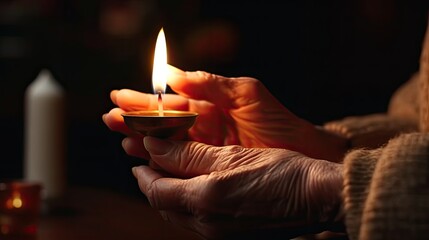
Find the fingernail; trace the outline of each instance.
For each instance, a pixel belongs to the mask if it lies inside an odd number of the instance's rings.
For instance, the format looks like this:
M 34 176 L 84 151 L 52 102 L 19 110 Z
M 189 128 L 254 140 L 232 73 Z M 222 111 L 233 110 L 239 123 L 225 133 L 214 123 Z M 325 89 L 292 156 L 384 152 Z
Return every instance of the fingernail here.
M 116 100 L 116 96 L 119 91 L 120 90 L 112 90 L 110 93 L 110 97 L 112 101 L 115 105 L 117 104 Z
M 152 154 L 157 155 L 163 155 L 169 152 L 170 150 L 173 146 L 173 144 L 167 140 L 162 140 L 157 138 L 151 137 L 145 137 L 144 140 L 144 145 L 147 151 Z
M 133 173 L 134 177 L 137 177 L 136 173 L 137 175 L 137 167 L 132 167 L 131 171 L 132 169 L 132 175 Z
M 106 113 L 102 115 L 102 120 L 105 124 L 105 117 L 108 115 Z
M 123 139 L 121 143 L 123 149 L 126 150 L 127 148 L 128 143 L 129 145 L 130 139 L 127 137 Z

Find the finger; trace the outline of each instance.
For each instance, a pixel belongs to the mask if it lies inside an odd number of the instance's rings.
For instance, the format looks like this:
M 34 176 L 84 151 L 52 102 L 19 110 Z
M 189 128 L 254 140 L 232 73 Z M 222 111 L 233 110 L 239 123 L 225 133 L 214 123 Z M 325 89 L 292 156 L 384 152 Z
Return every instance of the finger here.
M 165 173 L 159 165 L 153 161 L 149 160 L 149 162 L 148 166 L 157 171 L 163 171 Z
M 195 141 L 218 146 L 223 145 L 226 132 L 224 120 L 222 111 L 214 105 L 205 101 L 195 101 L 192 106 L 191 111 L 197 111 L 199 115 L 196 122 L 193 126 L 189 131 L 189 135 L 191 139 Z
M 165 139 L 160 139 L 152 137 L 145 137 L 143 141 L 146 149 L 150 153 L 151 159 L 166 171 L 171 173 L 176 176 L 188 178 L 210 173 L 214 171 L 219 171 L 233 168 L 235 166 L 249 157 L 245 155 L 244 147 L 236 146 L 217 147 L 196 142 L 177 141 L 173 141 Z M 249 156 L 254 156 L 254 154 L 249 154 Z
M 138 182 L 139 188 L 146 196 L 152 207 L 158 210 L 164 210 L 191 213 L 195 213 L 195 207 L 205 203 L 201 203 L 201 199 L 202 193 L 206 188 L 208 176 L 207 175 L 203 175 L 190 179 L 182 179 L 166 177 L 166 174 L 143 165 L 137 167 L 133 167 L 132 171 Z
M 142 158 L 147 160 L 151 159 L 149 154 L 146 150 L 143 143 L 142 137 L 126 137 L 128 138 L 124 138 L 122 142 L 122 146 L 126 153 L 131 156 Z
M 152 207 L 159 210 L 164 210 L 187 211 L 188 202 L 193 200 L 192 196 L 196 196 L 190 193 L 194 190 L 191 187 L 187 188 L 186 180 L 183 180 L 175 178 L 167 178 L 159 172 L 147 166 L 139 166 L 137 167 L 133 167 L 132 171 L 138 182 L 139 187 L 141 191 L 145 194 Z M 185 197 L 183 196 L 187 196 L 187 199 L 181 199 Z
M 125 111 L 151 110 L 154 110 L 158 108 L 158 96 L 154 94 L 149 94 L 127 89 L 123 89 L 115 92 L 115 100 L 118 106 Z M 175 94 L 164 94 L 163 99 L 164 109 L 187 110 L 189 109 L 189 103 L 187 99 L 182 97 Z
M 157 179 L 161 179 L 163 177 L 158 171 L 154 170 L 147 166 L 141 165 L 143 166 L 134 167 L 132 168 L 132 172 L 134 176 L 137 180 L 139 188 L 146 196 L 151 205 L 151 206 L 155 207 L 152 203 L 153 194 L 150 192 L 153 192 L 152 189 L 155 184 L 154 183 Z
M 176 142 L 150 137 L 145 137 L 143 141 L 146 149 L 149 152 L 151 159 L 168 172 L 172 173 L 174 175 L 187 178 L 209 173 L 211 167 L 211 158 L 205 161 L 205 149 L 198 150 L 194 151 L 193 148 L 198 147 L 195 142 Z M 200 158 L 192 161 L 192 153 L 196 153 Z
M 110 98 L 112 102 L 116 105 L 117 105 L 116 97 L 118 90 L 112 90 L 110 93 Z
M 230 78 L 201 71 L 190 72 L 186 72 L 172 66 L 169 67 L 170 72 L 168 76 L 168 84 L 173 90 L 181 95 L 200 100 L 206 100 L 214 103 L 222 108 L 231 109 L 251 104 L 258 101 L 258 92 L 265 89 L 261 82 L 253 78 L 244 77 L 236 78 Z
M 108 112 L 110 113 L 103 114 L 102 119 L 103 121 L 107 126 L 110 130 L 122 133 L 126 135 L 136 135 L 136 133 L 128 128 L 125 124 L 123 118 L 121 114 L 125 111 L 119 108 L 113 108 L 113 109 Z

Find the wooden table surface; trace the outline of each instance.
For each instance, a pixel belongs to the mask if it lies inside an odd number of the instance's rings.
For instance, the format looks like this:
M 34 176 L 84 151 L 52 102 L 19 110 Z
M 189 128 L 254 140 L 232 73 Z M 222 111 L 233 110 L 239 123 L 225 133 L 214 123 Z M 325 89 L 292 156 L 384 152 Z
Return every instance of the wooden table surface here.
M 165 221 L 161 217 L 157 211 L 150 207 L 147 201 L 144 197 L 140 198 L 119 193 L 109 190 L 104 190 L 95 188 L 79 187 L 69 188 L 66 200 L 65 208 L 55 214 L 45 214 L 41 216 L 38 232 L 37 240 L 114 240 L 149 239 L 202 240 L 196 234 Z

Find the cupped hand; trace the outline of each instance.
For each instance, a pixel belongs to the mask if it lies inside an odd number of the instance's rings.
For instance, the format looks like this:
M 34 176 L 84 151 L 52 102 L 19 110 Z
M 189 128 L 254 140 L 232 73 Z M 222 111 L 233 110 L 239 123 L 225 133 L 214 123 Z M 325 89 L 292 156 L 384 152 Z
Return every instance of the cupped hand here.
M 217 147 L 194 142 L 175 141 L 146 137 L 143 143 L 149 152 L 152 160 L 162 172 L 147 166 L 140 166 L 132 169 L 141 190 L 147 197 L 152 207 L 159 210 L 165 219 L 194 231 L 206 238 L 219 238 L 223 239 L 235 236 L 276 233 L 281 229 L 282 236 L 293 237 L 301 234 L 326 230 L 335 220 L 341 202 L 342 178 L 340 164 L 309 158 L 299 153 L 283 149 L 267 148 L 245 148 L 238 146 Z
M 165 109 L 185 110 L 194 111 L 199 114 L 195 123 L 188 133 L 189 140 L 220 146 L 227 145 L 240 145 L 244 147 L 269 147 L 284 148 L 301 152 L 312 157 L 335 160 L 341 159 L 345 149 L 345 140 L 328 133 L 293 114 L 276 99 L 261 82 L 256 79 L 248 77 L 229 78 L 201 71 L 191 72 L 186 72 L 171 66 L 168 82 L 169 86 L 178 94 L 165 94 L 163 101 Z M 103 120 L 110 129 L 129 135 L 134 135 L 125 125 L 121 115 L 124 111 L 157 109 L 157 97 L 153 94 L 147 94 L 127 89 L 111 91 L 111 101 L 118 106 L 103 116 Z

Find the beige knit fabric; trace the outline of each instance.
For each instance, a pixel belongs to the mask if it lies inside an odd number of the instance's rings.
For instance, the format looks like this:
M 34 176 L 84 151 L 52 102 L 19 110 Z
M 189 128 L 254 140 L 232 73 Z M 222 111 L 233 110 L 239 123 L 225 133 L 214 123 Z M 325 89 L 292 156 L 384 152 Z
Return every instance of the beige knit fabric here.
M 429 135 L 421 133 L 410 133 L 391 140 L 385 147 L 375 150 L 355 150 L 349 153 L 345 159 L 344 206 L 346 214 L 345 222 L 350 239 L 427 239 L 429 235 Z
M 363 211 L 361 219 L 362 223 L 359 236 L 359 239 L 429 239 L 429 134 L 414 133 L 412 134 L 404 134 L 397 138 L 390 141 L 387 146 L 383 149 L 376 165 Z
M 345 221 L 350 239 L 359 239 L 359 232 L 360 230 L 362 213 L 365 201 L 367 197 L 372 176 L 377 160 L 379 157 L 381 150 L 375 150 L 371 151 L 367 150 L 356 150 L 348 154 L 344 161 L 344 175 L 346 176 L 344 182 L 344 204 L 343 204 L 346 214 Z
M 390 140 L 384 143 L 382 138 L 376 141 L 380 148 L 372 150 L 367 149 L 353 150 L 346 155 L 344 162 L 344 208 L 347 231 L 350 239 L 429 239 L 429 23 L 428 25 L 420 61 L 419 73 L 413 76 L 411 80 L 394 94 L 387 115 L 368 116 L 370 120 L 359 123 L 360 119 L 369 119 L 365 116 L 352 119 L 344 119 L 326 124 L 326 129 L 342 134 L 350 139 L 352 147 L 363 147 L 367 142 L 370 147 L 378 147 L 370 141 L 371 132 L 375 133 L 384 131 L 382 121 L 395 121 L 399 119 L 415 125 L 415 133 L 412 128 L 404 128 L 397 124 L 385 125 L 393 131 L 398 130 L 397 134 L 392 134 Z M 419 103 L 412 104 L 417 99 Z
M 328 130 L 344 136 L 349 139 L 351 148 L 376 148 L 381 146 L 387 142 L 390 139 L 402 133 L 407 133 L 415 131 L 418 129 L 417 123 L 418 119 L 413 120 L 409 119 L 390 116 L 384 113 L 374 114 L 362 116 L 351 116 L 337 121 L 327 122 L 323 127 Z
M 419 99 L 420 101 L 419 94 L 420 76 L 418 73 L 414 73 L 408 81 L 401 86 L 395 91 L 390 100 L 388 108 L 388 115 L 394 118 L 402 119 L 411 123 L 417 128 L 419 121 L 419 116 L 420 106 Z

